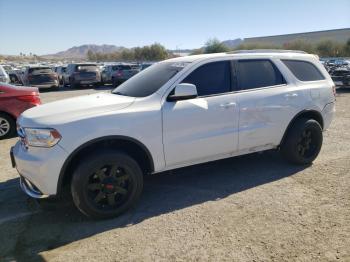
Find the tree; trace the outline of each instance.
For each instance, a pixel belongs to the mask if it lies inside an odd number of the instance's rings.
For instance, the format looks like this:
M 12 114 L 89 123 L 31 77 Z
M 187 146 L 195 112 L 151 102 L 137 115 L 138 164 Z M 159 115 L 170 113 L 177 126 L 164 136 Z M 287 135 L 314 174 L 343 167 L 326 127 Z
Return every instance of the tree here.
M 88 50 L 87 55 L 88 60 L 91 61 L 95 61 L 96 60 L 96 56 L 94 52 L 92 50 Z
M 191 55 L 196 55 L 203 54 L 204 53 L 204 49 L 202 48 L 198 48 L 200 49 L 196 49 L 192 51 L 193 52 L 189 54 Z
M 314 45 L 307 41 L 303 39 L 299 39 L 286 43 L 283 45 L 285 49 L 298 50 L 304 51 L 308 53 L 316 53 L 317 49 L 316 51 L 315 45 Z
M 215 38 L 211 39 L 209 39 L 206 43 L 205 42 L 204 53 L 213 53 L 228 52 L 230 49 L 225 45 L 217 39 Z
M 335 42 L 331 40 L 323 40 L 319 42 L 318 42 L 316 47 L 318 55 L 322 57 L 322 56 L 325 57 L 342 56 L 346 56 L 346 45 L 343 45 L 337 42 Z
M 346 56 L 350 57 L 350 37 L 344 47 L 344 51 L 345 55 Z

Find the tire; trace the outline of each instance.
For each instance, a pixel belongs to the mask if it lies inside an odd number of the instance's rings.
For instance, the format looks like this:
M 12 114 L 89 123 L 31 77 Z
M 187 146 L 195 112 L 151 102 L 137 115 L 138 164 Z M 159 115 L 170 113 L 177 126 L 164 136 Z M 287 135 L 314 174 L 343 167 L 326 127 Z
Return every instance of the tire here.
M 74 79 L 70 79 L 69 84 L 70 84 L 70 88 L 73 89 L 75 89 L 79 86 L 75 83 Z
M 60 82 L 59 85 L 60 88 L 64 88 L 65 86 L 64 78 L 62 77 Z
M 16 135 L 16 123 L 14 118 L 9 115 L 5 113 L 1 113 L 0 111 L 0 140 L 8 138 L 13 137 Z
M 141 195 L 143 187 L 143 174 L 137 162 L 126 154 L 122 152 L 114 151 L 103 151 L 94 153 L 82 161 L 73 174 L 71 189 L 73 201 L 77 208 L 85 215 L 97 219 L 103 219 L 115 217 L 123 213 L 135 204 Z
M 291 163 L 299 165 L 304 165 L 311 164 L 315 160 L 319 153 L 321 149 L 323 140 L 322 128 L 319 123 L 315 120 L 311 119 L 302 118 L 297 120 L 293 124 L 288 130 L 286 136 L 282 145 L 281 146 L 281 152 L 285 159 Z
M 117 87 L 117 82 L 115 78 L 112 78 L 112 87 L 115 88 Z

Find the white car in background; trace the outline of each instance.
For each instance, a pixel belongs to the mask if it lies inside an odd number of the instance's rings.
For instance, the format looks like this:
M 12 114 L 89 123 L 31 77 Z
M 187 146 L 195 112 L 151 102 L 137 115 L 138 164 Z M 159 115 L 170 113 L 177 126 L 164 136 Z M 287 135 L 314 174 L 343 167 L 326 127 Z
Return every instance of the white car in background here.
M 28 195 L 37 198 L 59 195 L 65 185 L 70 186 L 74 202 L 78 209 L 87 215 L 96 218 L 105 218 L 119 215 L 132 206 L 140 196 L 143 188 L 143 175 L 245 154 L 277 148 L 289 162 L 301 165 L 310 164 L 318 155 L 322 146 L 323 132 L 331 123 L 335 109 L 335 92 L 334 83 L 316 56 L 294 51 L 276 50 L 210 54 L 176 58 L 156 63 L 123 83 L 111 93 L 101 93 L 48 103 L 24 112 L 18 121 L 20 141 L 11 149 L 11 158 L 21 177 L 21 187 Z
M 7 83 L 11 82 L 10 81 L 10 79 L 7 73 L 2 65 L 0 65 L 0 82 Z

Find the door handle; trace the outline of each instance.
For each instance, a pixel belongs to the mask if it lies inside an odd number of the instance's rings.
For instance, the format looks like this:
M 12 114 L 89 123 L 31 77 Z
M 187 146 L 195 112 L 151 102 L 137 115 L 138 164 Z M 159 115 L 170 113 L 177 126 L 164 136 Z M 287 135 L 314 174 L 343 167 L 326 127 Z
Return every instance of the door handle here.
M 220 107 L 224 108 L 228 108 L 236 106 L 236 103 L 234 102 L 230 102 L 228 103 L 220 104 Z
M 293 98 L 298 97 L 298 94 L 296 93 L 292 93 L 290 94 L 286 94 L 285 97 L 288 98 Z

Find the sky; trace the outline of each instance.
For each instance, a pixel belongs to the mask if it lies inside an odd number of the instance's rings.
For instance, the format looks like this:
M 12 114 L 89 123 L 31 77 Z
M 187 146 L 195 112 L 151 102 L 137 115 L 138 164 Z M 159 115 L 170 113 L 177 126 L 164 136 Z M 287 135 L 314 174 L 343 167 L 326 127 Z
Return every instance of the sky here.
M 350 28 L 350 0 L 235 0 L 178 0 L 174 1 L 162 0 L 93 0 L 0 0 L 0 54 L 17 55 L 21 52 L 28 54 L 33 53 L 38 55 L 54 53 L 65 50 L 71 47 L 86 44 L 110 44 L 127 47 L 143 46 L 157 42 L 163 45 L 168 49 L 189 49 L 202 47 L 209 38 L 215 37 L 220 40 L 303 32 L 343 28 Z

